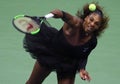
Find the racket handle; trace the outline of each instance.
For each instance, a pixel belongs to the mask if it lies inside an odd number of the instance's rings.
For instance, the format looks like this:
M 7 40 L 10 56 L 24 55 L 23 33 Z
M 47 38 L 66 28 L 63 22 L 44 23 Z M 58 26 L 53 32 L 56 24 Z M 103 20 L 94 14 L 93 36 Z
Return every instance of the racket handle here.
M 47 20 L 47 18 L 51 18 L 55 15 L 51 13 L 48 14 L 44 16 Z

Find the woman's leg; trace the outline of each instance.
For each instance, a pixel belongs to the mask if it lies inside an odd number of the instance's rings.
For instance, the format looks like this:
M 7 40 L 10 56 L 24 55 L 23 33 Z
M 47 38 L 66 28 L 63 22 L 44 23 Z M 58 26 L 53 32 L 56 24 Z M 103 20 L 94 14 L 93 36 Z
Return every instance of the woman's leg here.
M 58 84 L 74 84 L 75 78 L 75 73 L 71 73 L 73 74 L 69 73 L 71 74 L 61 73 L 57 73 Z
M 51 70 L 48 70 L 47 68 L 40 66 L 40 64 L 36 61 L 35 65 L 34 66 L 33 70 L 29 79 L 26 83 L 27 84 L 42 84 L 43 80 L 50 74 Z

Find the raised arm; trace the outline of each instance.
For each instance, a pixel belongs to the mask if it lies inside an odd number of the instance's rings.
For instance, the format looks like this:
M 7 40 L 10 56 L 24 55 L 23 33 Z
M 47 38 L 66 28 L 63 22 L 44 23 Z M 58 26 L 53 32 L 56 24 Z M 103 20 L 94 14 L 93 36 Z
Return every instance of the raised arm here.
M 60 18 L 66 23 L 70 26 L 75 27 L 79 26 L 80 22 L 80 19 L 75 16 L 72 15 L 66 12 L 62 11 L 58 9 L 52 11 L 50 12 L 54 14 L 54 18 Z

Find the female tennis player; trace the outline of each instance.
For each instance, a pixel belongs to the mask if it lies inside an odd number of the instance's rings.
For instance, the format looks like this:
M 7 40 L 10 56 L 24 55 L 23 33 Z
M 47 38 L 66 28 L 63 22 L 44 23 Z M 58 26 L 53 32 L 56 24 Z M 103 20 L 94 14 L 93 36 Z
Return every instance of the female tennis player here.
M 32 57 L 36 59 L 36 62 L 33 69 L 32 73 L 30 77 L 27 81 L 26 84 L 42 84 L 42 83 L 49 74 L 53 71 L 55 71 L 57 75 L 58 84 L 74 84 L 75 76 L 78 72 L 80 75 L 81 79 L 89 81 L 92 79 L 86 69 L 87 60 L 89 55 L 94 48 L 96 47 L 98 38 L 101 34 L 107 27 L 109 19 L 109 17 L 103 12 L 103 8 L 96 3 L 92 3 L 95 5 L 91 7 L 90 8 L 90 4 L 85 4 L 82 10 L 83 11 L 78 10 L 76 16 L 74 16 L 64 11 L 57 9 L 50 12 L 54 15 L 54 18 L 57 18 L 62 19 L 62 20 L 64 23 L 60 30 L 55 29 L 57 28 L 49 27 L 43 23 L 41 24 L 40 31 L 36 34 L 32 35 L 30 34 L 26 34 L 25 36 L 24 43 L 24 47 L 26 50 L 26 51 L 30 53 Z

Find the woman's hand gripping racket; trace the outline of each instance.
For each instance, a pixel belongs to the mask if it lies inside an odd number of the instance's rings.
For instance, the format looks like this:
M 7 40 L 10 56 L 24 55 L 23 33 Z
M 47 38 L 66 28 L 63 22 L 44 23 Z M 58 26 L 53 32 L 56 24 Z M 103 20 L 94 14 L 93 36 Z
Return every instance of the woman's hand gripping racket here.
M 40 31 L 40 27 L 42 23 L 43 22 L 49 26 L 51 25 L 47 22 L 47 20 L 45 19 L 53 17 L 54 15 L 51 13 L 48 14 L 42 17 L 31 16 L 23 15 L 18 15 L 13 18 L 12 23 L 15 28 L 19 31 L 23 33 L 31 34 L 35 34 L 39 32 Z

